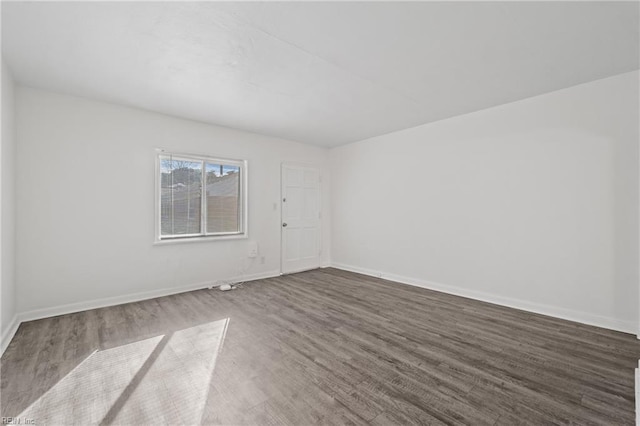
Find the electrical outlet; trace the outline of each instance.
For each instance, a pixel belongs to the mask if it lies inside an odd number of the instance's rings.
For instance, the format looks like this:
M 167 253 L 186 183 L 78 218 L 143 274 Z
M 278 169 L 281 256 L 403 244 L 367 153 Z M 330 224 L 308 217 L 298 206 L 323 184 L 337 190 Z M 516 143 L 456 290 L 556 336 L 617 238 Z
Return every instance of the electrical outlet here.
M 249 258 L 254 258 L 258 256 L 258 243 L 254 241 L 249 241 L 248 246 L 248 254 L 247 254 Z
M 265 264 L 265 256 L 261 256 L 260 261 L 261 264 Z

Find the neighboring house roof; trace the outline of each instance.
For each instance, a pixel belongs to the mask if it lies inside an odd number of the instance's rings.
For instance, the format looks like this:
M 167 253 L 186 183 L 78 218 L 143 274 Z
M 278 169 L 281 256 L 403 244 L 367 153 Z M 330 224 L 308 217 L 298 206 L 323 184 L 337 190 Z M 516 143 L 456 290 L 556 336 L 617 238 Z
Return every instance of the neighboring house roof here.
M 207 183 L 206 189 L 207 193 L 207 196 L 238 196 L 238 188 L 239 174 L 230 174 L 219 178 L 213 182 Z M 178 183 L 162 189 L 161 193 L 163 198 L 169 198 L 173 197 L 174 201 L 185 200 L 189 198 L 193 199 L 193 197 L 200 193 L 200 183 L 189 185 Z
M 238 173 L 226 175 L 212 183 L 208 183 L 206 188 L 207 192 L 207 196 L 238 196 Z

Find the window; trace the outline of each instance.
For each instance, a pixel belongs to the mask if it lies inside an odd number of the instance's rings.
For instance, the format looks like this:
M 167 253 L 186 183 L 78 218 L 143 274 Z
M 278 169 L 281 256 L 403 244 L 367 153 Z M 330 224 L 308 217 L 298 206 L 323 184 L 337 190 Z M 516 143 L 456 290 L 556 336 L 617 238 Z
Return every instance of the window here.
M 246 204 L 245 199 L 246 161 L 221 159 L 183 154 L 171 154 L 163 151 L 157 155 L 157 173 L 158 201 L 156 205 L 158 218 L 157 231 L 157 240 L 182 239 L 203 237 L 246 236 Z

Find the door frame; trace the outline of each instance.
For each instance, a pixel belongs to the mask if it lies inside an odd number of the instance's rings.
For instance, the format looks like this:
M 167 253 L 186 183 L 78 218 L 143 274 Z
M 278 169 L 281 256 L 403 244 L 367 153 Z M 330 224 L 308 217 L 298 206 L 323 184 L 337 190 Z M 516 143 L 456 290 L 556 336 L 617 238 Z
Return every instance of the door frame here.
M 279 227 L 280 245 L 280 275 L 285 275 L 284 268 L 284 250 L 283 225 L 283 200 L 284 196 L 283 191 L 283 183 L 284 175 L 283 170 L 286 166 L 310 168 L 317 170 L 319 179 L 318 184 L 318 203 L 319 219 L 318 223 L 319 255 L 319 268 L 322 264 L 322 256 L 324 253 L 324 243 L 322 223 L 324 219 L 323 210 L 323 198 L 322 194 L 323 190 L 323 169 L 318 164 L 290 161 L 283 161 L 280 165 L 280 179 L 279 202 L 279 207 L 280 211 L 278 227 Z M 303 270 L 290 271 L 285 274 L 290 274 L 305 271 Z

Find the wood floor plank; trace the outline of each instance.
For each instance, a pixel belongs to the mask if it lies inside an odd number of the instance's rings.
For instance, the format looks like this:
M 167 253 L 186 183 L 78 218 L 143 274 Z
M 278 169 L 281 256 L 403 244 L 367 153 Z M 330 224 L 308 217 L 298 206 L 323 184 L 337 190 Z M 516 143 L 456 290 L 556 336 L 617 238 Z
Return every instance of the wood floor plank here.
M 384 425 L 409 424 L 536 425 L 540 424 L 631 425 L 634 421 L 634 369 L 640 356 L 640 344 L 634 336 L 329 268 L 247 283 L 235 291 L 202 290 L 24 323 L 0 360 L 0 415 L 32 417 L 38 424 L 119 424 L 142 423 L 301 425 L 306 424 Z

